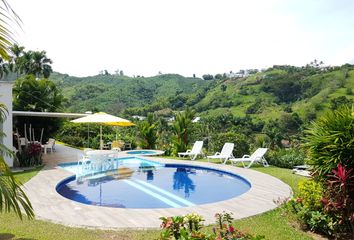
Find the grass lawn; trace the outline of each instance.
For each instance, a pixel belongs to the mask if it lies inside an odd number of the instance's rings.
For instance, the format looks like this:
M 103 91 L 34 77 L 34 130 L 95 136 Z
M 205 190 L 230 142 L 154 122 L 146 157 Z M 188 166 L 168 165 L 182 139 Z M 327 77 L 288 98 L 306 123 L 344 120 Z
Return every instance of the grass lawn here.
M 157 239 L 159 235 L 159 231 L 155 230 L 143 231 L 109 231 L 75 228 L 68 227 L 39 220 L 19 220 L 13 213 L 2 213 L 0 216 L 0 239 L 77 239 L 83 239 L 87 240 L 96 239 Z M 290 216 L 284 215 L 282 208 L 274 210 L 255 216 L 240 220 L 235 221 L 235 226 L 240 229 L 255 234 L 263 235 L 268 239 L 312 239 L 310 235 L 291 226 Z M 261 167 L 256 167 L 252 169 L 259 171 L 275 176 L 291 186 L 294 192 L 297 193 L 297 184 L 303 177 L 292 175 L 291 170 L 274 167 L 265 168 Z M 24 183 L 37 174 L 41 168 L 35 168 L 37 169 L 15 174 L 17 179 Z
M 292 226 L 293 216 L 286 214 L 282 208 L 279 208 L 274 210 L 255 216 L 240 220 L 235 221 L 235 226 L 240 229 L 251 233 L 262 235 L 266 236 L 266 239 L 282 240 L 285 239 L 313 239 L 309 234 L 297 229 Z M 291 173 L 293 172 L 289 169 L 285 169 L 271 166 L 267 168 L 261 167 L 254 167 L 253 169 L 276 177 L 278 178 L 287 184 L 292 188 L 294 193 L 296 194 L 298 190 L 298 182 L 306 178 Z

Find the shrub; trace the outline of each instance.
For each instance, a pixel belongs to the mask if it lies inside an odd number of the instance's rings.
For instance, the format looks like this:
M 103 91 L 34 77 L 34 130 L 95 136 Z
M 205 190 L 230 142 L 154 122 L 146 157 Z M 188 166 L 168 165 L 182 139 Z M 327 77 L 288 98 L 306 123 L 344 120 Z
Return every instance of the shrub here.
M 158 139 L 157 132 L 158 123 L 155 118 L 153 114 L 149 113 L 146 119 L 138 124 L 139 132 L 139 134 L 141 138 L 141 142 L 140 144 L 143 149 L 155 149 L 157 140 Z
M 178 152 L 182 152 L 187 150 L 187 147 L 190 142 L 190 137 L 192 133 L 193 128 L 192 127 L 192 121 L 195 115 L 195 111 L 188 108 L 185 111 L 176 115 L 176 119 L 174 123 L 173 124 L 172 128 L 174 135 L 172 139 L 173 147 L 173 153 L 176 157 Z
M 299 192 L 298 196 L 303 206 L 312 210 L 318 210 L 322 208 L 321 200 L 322 198 L 323 192 L 323 188 L 321 184 L 312 180 L 304 180 L 299 182 L 298 186 L 299 190 Z
M 216 225 L 213 229 L 213 231 L 211 234 L 207 234 L 201 231 L 203 227 L 202 222 L 205 220 L 201 216 L 194 213 L 188 214 L 185 216 L 163 217 L 160 218 L 162 221 L 161 227 L 163 230 L 160 235 L 160 239 L 165 240 L 169 240 L 173 239 L 176 240 L 180 239 L 187 240 L 212 240 L 216 239 L 225 240 L 257 240 L 264 239 L 264 236 L 259 236 L 261 235 L 254 236 L 250 234 L 241 232 L 233 227 L 232 223 L 233 219 L 231 214 L 223 212 L 224 213 L 218 213 L 215 215 L 216 219 Z
M 299 183 L 299 191 L 298 196 L 290 201 L 288 205 L 292 211 L 296 213 L 296 215 L 300 221 L 312 231 L 320 232 L 329 235 L 333 235 L 337 228 L 338 222 L 337 218 L 325 212 L 322 202 L 322 198 L 324 190 L 321 184 L 312 180 L 304 180 Z
M 25 167 L 41 165 L 42 163 L 42 148 L 40 144 L 36 143 L 32 143 L 30 144 L 20 152 L 17 152 L 16 157 L 18 161 L 20 167 Z
M 326 183 L 327 187 L 327 191 L 325 193 L 325 198 L 322 199 L 322 202 L 325 206 L 325 211 L 339 218 L 339 223 L 342 228 L 341 230 L 345 232 L 350 232 L 354 235 L 354 177 L 353 168 L 348 170 L 342 165 L 338 163 L 338 168 L 332 171 L 332 174 L 328 176 L 328 179 Z
M 309 157 L 309 164 L 313 166 L 313 170 L 314 180 L 319 182 L 324 188 L 321 201 L 323 205 L 322 208 L 314 209 L 302 203 L 294 205 L 297 212 L 309 227 L 314 230 L 323 232 L 329 235 L 347 234 L 353 236 L 354 234 L 354 178 L 353 169 L 354 163 L 353 159 L 354 155 L 354 129 L 353 114 L 349 107 L 345 106 L 339 109 L 329 113 L 322 117 L 316 122 L 312 124 L 312 129 L 308 130 L 305 139 L 307 141 L 304 146 L 307 148 Z
M 300 149 L 294 148 L 290 148 L 292 149 L 283 149 L 271 151 L 268 156 L 269 156 L 269 164 L 272 165 L 284 168 L 292 168 L 295 166 L 299 165 L 303 165 L 305 160 L 305 156 L 304 152 Z
M 240 156 L 240 157 L 244 155 L 245 154 L 249 154 L 249 144 L 245 135 L 232 132 L 229 132 L 225 133 L 221 133 L 213 135 L 211 140 L 210 143 L 210 150 L 214 152 L 220 152 L 223 146 L 226 142 L 234 143 L 235 144 L 235 148 L 234 149 L 233 154 L 235 157 Z
M 59 140 L 67 144 L 78 147 L 84 147 L 85 139 L 81 138 L 83 137 L 78 136 L 74 136 L 64 135 L 59 138 Z M 91 145 L 93 148 L 93 142 L 91 139 Z
M 328 175 L 331 174 L 333 169 L 336 169 L 338 164 L 340 163 L 344 166 L 349 169 L 354 167 L 354 119 L 351 110 L 347 107 L 343 107 L 338 110 L 332 111 L 323 116 L 317 121 L 313 123 L 310 129 L 305 131 L 306 135 L 304 139 L 305 143 L 304 146 L 308 151 L 308 162 L 313 168 L 315 176 L 321 181 L 325 181 Z

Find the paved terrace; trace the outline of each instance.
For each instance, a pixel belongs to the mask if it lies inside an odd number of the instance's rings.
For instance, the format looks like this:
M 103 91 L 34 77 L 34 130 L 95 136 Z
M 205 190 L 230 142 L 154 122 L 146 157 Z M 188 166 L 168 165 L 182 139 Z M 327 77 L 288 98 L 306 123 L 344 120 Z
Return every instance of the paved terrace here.
M 77 161 L 78 156 L 82 151 L 61 145 L 56 145 L 56 152 L 44 156 L 44 161 L 46 165 L 38 174 L 25 184 L 25 191 L 33 206 L 37 219 L 45 220 L 70 226 L 95 228 L 106 229 L 126 229 L 130 228 L 139 229 L 158 228 L 161 222 L 158 217 L 165 216 L 182 215 L 194 212 L 203 216 L 206 220 L 206 224 L 215 223 L 214 214 L 223 211 L 232 212 L 235 219 L 243 218 L 258 214 L 278 207 L 275 201 L 286 199 L 292 195 L 290 187 L 278 179 L 268 175 L 250 169 L 246 169 L 225 165 L 221 165 L 203 162 L 174 160 L 168 159 L 143 157 L 145 158 L 164 163 L 177 163 L 204 166 L 224 170 L 241 175 L 247 179 L 252 183 L 252 187 L 249 191 L 242 195 L 225 201 L 191 207 L 177 208 L 153 209 L 131 209 L 104 207 L 88 205 L 66 199 L 57 193 L 55 189 L 56 185 L 62 180 L 73 175 L 72 173 L 56 167 L 57 163 Z

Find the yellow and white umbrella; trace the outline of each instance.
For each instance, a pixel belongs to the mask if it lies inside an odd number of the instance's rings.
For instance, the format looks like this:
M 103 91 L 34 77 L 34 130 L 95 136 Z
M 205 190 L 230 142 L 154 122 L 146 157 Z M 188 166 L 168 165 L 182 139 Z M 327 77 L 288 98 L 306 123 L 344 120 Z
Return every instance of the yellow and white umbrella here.
M 118 117 L 102 112 L 98 112 L 84 117 L 73 120 L 70 122 L 79 123 L 99 123 L 112 126 L 121 126 L 125 127 L 129 126 L 133 126 L 136 125 L 128 120 Z M 101 150 L 103 148 L 102 135 L 102 124 L 100 127 L 100 146 Z

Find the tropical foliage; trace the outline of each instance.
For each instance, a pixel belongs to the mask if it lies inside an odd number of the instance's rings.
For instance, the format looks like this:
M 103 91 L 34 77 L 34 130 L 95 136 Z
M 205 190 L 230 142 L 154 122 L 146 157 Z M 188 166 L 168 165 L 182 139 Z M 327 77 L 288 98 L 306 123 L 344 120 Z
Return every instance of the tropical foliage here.
M 30 202 L 24 192 L 21 188 L 21 184 L 15 179 L 5 161 L 4 156 L 12 156 L 12 152 L 8 149 L 0 142 L 0 212 L 7 212 L 14 211 L 22 220 L 23 212 L 22 214 L 22 208 L 26 214 L 28 218 L 33 218 L 34 216 L 33 210 Z M 0 103 L 0 123 L 3 122 L 6 116 L 6 109 L 4 105 Z M 4 136 L 4 132 L 0 132 L 0 137 Z
M 172 141 L 174 149 L 173 152 L 175 156 L 179 152 L 183 152 L 187 150 L 187 147 L 190 142 L 190 137 L 192 129 L 192 121 L 195 115 L 194 111 L 188 108 L 183 112 L 179 113 L 178 112 L 175 118 L 175 120 L 172 127 L 174 135 L 172 139 Z
M 347 106 L 342 106 L 341 108 L 327 113 L 312 124 L 310 129 L 306 131 L 305 142 L 304 146 L 307 150 L 308 154 L 308 163 L 311 164 L 313 180 L 308 182 L 305 186 L 299 185 L 300 193 L 297 199 L 291 202 L 294 211 L 304 223 L 307 226 L 312 230 L 336 237 L 346 238 L 354 235 L 354 181 L 353 140 L 354 128 L 352 110 Z
M 139 122 L 138 126 L 141 139 L 141 142 L 140 146 L 145 149 L 155 149 L 158 136 L 157 135 L 157 128 L 158 126 L 156 121 L 152 113 L 149 113 L 144 121 Z
M 230 213 L 223 212 L 215 214 L 216 221 L 216 225 L 213 229 L 212 233 L 207 233 L 202 229 L 204 228 L 203 221 L 204 221 L 203 217 L 199 215 L 194 213 L 188 214 L 184 216 L 162 217 L 160 218 L 162 221 L 161 227 L 163 230 L 160 235 L 160 240 L 170 240 L 172 239 L 177 240 L 181 239 L 186 240 L 212 240 L 216 239 L 225 240 L 257 240 L 264 239 L 264 236 L 259 236 L 261 235 L 254 236 L 250 234 L 242 232 L 236 228 L 232 225 L 233 219 Z
M 343 108 L 329 112 L 312 124 L 310 129 L 306 131 L 305 146 L 308 150 L 308 154 L 309 158 L 308 162 L 313 168 L 315 176 L 319 178 L 327 179 L 329 173 L 330 175 L 333 169 L 337 168 L 339 163 L 349 169 L 354 168 L 354 118 L 352 114 L 352 111 L 349 107 L 345 106 Z
M 61 92 L 52 81 L 45 79 L 36 80 L 35 75 L 26 75 L 16 80 L 13 89 L 13 106 L 14 110 L 22 111 L 43 112 L 63 112 L 63 103 L 66 101 Z M 24 124 L 32 124 L 33 128 L 38 130 L 36 134 L 39 138 L 42 127 L 44 130 L 44 140 L 53 137 L 54 133 L 59 129 L 61 122 L 59 119 L 43 118 L 37 117 L 35 120 L 30 117 L 16 117 L 14 121 L 16 127 L 21 135 L 24 136 L 24 132 L 23 128 Z
M 1 0 L 0 5 L 1 5 L 0 10 L 1 19 L 0 30 L 1 34 L 0 41 L 0 57 L 6 60 L 9 60 L 9 54 L 13 45 L 15 41 L 14 36 L 14 28 L 11 29 L 9 26 L 14 26 L 14 24 L 18 26 L 20 26 L 21 20 L 6 0 Z

